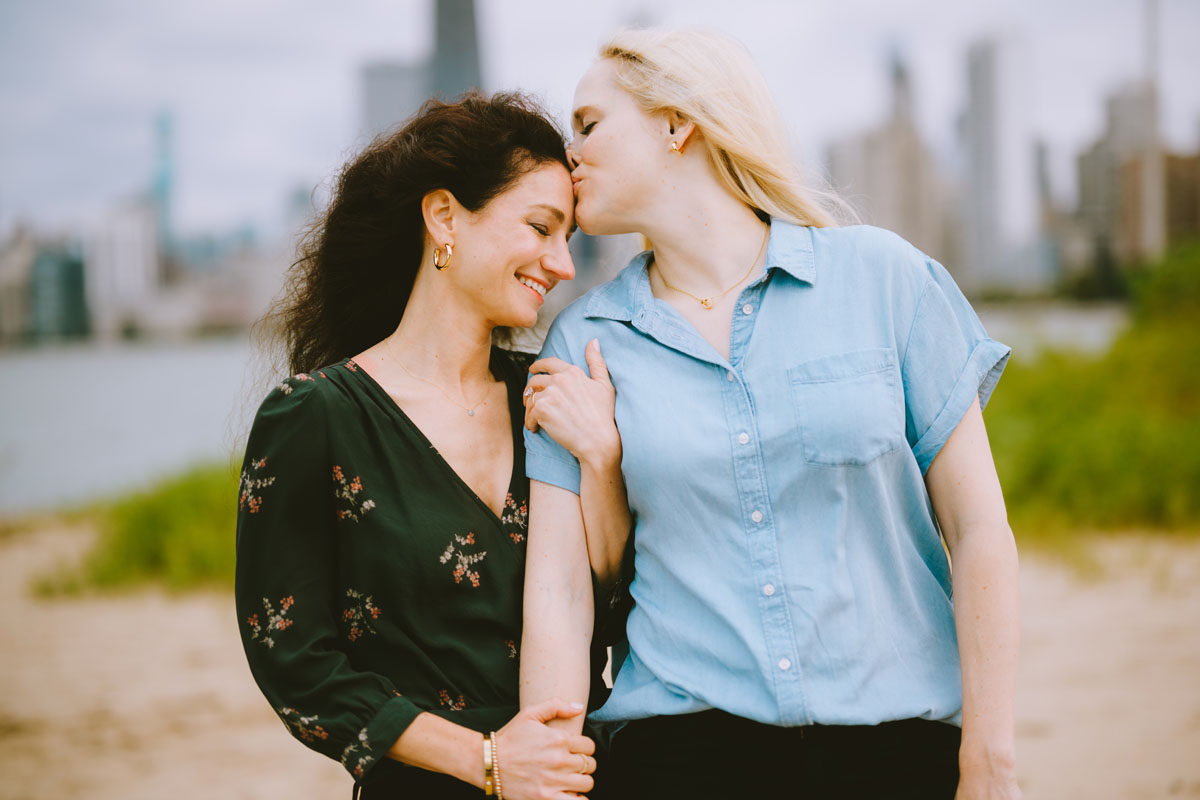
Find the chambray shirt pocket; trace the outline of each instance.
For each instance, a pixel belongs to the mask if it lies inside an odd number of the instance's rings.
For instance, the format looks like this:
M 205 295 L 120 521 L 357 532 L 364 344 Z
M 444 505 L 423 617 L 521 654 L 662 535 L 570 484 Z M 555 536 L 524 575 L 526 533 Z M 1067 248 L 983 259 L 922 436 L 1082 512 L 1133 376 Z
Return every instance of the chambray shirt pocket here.
M 884 455 L 895 451 L 906 445 L 902 386 L 896 356 L 889 348 L 875 348 L 825 356 L 798 364 L 787 370 L 790 392 L 805 461 L 811 465 L 833 467 L 865 465 Z

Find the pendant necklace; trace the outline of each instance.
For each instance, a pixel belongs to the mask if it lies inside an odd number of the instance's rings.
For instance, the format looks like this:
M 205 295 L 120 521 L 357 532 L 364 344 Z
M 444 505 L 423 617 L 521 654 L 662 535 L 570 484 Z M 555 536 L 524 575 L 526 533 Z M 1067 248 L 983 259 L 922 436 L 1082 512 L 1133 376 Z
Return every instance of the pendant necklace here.
M 475 410 L 486 400 L 486 395 L 480 401 L 469 407 L 464 405 L 453 398 L 440 386 L 436 383 L 412 372 L 399 361 L 399 359 L 394 359 L 396 364 L 406 373 L 412 377 L 437 389 L 444 397 L 457 406 L 465 410 L 468 416 L 475 416 Z
M 660 268 L 658 273 L 664 285 L 671 290 L 687 295 L 697 301 L 707 311 L 715 305 L 713 301 L 719 299 L 744 282 L 754 269 L 767 243 L 770 228 L 767 226 L 759 249 L 745 274 L 727 288 L 715 295 L 704 297 L 697 296 L 686 290 L 673 285 L 668 281 Z

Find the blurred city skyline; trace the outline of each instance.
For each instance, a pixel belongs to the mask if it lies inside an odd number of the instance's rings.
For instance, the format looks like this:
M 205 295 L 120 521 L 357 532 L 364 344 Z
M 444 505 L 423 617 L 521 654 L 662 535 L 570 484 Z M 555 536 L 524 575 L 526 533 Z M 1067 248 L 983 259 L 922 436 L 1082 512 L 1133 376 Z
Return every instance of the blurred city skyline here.
M 155 121 L 166 112 L 173 124 L 172 227 L 184 234 L 249 229 L 270 240 L 290 233 L 297 191 L 326 182 L 363 140 L 362 70 L 371 61 L 418 62 L 432 55 L 433 0 L 359 2 L 351 11 L 307 3 L 266 2 L 247 7 L 225 2 L 144 6 L 110 0 L 101 3 L 5 4 L 0 11 L 0 237 L 20 222 L 43 232 L 73 233 L 96 223 L 113 205 L 146 193 L 155 171 Z M 955 3 L 938 0 L 906 2 L 682 2 L 553 3 L 548 0 L 482 0 L 477 4 L 483 83 L 487 91 L 518 88 L 538 96 L 565 127 L 575 82 L 594 57 L 597 44 L 615 29 L 630 22 L 717 27 L 746 43 L 772 86 L 802 159 L 813 172 L 825 172 L 827 147 L 884 121 L 891 103 L 890 64 L 896 55 L 908 66 L 916 127 L 938 160 L 954 159 L 955 127 L 967 104 L 967 52 L 975 40 L 999 34 L 1020 44 L 1029 81 L 1022 101 L 1032 134 L 1045 144 L 1051 192 L 1064 205 L 1076 201 L 1076 156 L 1104 133 L 1105 98 L 1146 72 L 1141 0 Z M 1157 61 L 1161 135 L 1166 148 L 1190 152 L 1200 148 L 1200 2 L 1162 0 Z

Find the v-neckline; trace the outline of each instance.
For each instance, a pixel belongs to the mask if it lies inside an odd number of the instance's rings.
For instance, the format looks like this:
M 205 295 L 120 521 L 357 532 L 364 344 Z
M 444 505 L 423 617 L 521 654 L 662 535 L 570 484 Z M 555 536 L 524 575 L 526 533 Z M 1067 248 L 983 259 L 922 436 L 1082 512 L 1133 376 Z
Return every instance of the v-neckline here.
M 510 425 L 510 436 L 512 440 L 512 464 L 505 499 L 499 514 L 470 486 L 445 458 L 426 435 L 397 402 L 361 365 L 349 358 L 342 364 L 354 364 L 354 369 L 349 371 L 361 377 L 370 390 L 382 396 L 378 398 L 386 404 L 411 431 L 431 452 L 436 460 L 452 479 L 490 518 L 495 525 L 503 531 L 504 525 L 501 518 L 508 498 L 513 496 L 518 478 L 518 447 L 516 422 L 513 418 L 512 397 L 512 388 L 507 378 L 501 375 L 500 380 L 505 386 L 505 399 Z M 489 371 L 495 362 L 493 347 L 489 365 Z

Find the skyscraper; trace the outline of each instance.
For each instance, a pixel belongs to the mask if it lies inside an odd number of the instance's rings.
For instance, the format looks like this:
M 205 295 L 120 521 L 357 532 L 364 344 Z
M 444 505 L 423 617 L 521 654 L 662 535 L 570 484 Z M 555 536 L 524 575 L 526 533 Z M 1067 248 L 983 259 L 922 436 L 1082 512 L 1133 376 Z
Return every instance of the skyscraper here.
M 830 177 L 836 187 L 863 217 L 863 221 L 895 231 L 925 252 L 941 260 L 948 259 L 944 217 L 946 192 L 933 157 L 922 140 L 915 123 L 911 82 L 907 68 L 898 54 L 893 54 L 890 67 L 892 106 L 891 115 L 877 128 L 833 143 L 828 151 Z
M 966 290 L 1035 291 L 1048 288 L 1054 277 L 1039 244 L 1035 149 L 1026 110 L 1029 105 L 1025 94 L 1030 84 L 1024 72 L 1027 66 L 1020 41 L 1006 35 L 980 40 L 970 46 L 967 60 L 968 98 L 961 125 L 965 164 L 963 213 L 965 239 L 960 270 L 956 277 Z
M 473 0 L 436 0 L 434 42 L 434 50 L 431 59 L 422 61 L 380 60 L 365 64 L 362 71 L 363 104 L 362 129 L 366 136 L 371 137 L 392 129 L 416 112 L 429 96 L 436 95 L 449 100 L 469 89 L 482 87 L 477 30 Z
M 1143 78 L 1126 83 L 1106 99 L 1105 131 L 1100 138 L 1078 158 L 1080 197 L 1079 214 L 1095 243 L 1098 261 L 1110 257 L 1124 263 L 1153 260 L 1163 253 L 1167 236 L 1167 183 L 1163 148 L 1159 133 L 1159 99 L 1156 76 L 1158 15 L 1156 1 L 1147 0 L 1145 7 L 1146 66 Z
M 471 88 L 481 88 L 482 84 L 474 0 L 437 0 L 435 18 L 435 38 L 436 42 L 430 88 L 432 93 L 450 99 Z

